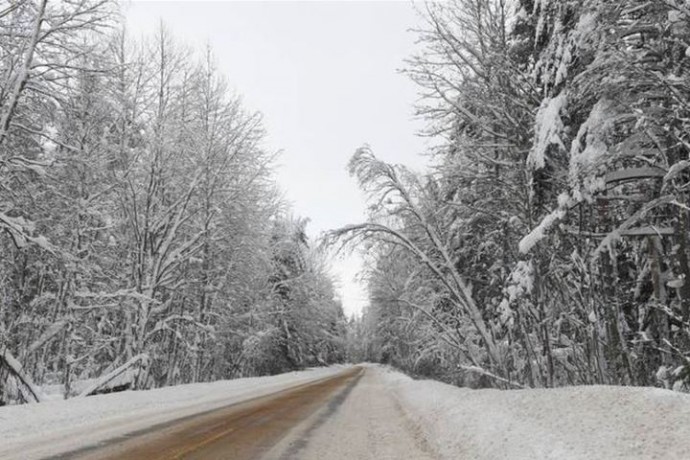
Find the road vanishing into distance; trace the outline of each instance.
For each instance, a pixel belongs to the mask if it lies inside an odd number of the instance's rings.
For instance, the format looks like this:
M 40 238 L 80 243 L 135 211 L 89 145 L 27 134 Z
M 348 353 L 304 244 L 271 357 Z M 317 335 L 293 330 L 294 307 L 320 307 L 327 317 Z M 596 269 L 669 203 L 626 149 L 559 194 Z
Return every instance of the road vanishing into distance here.
M 326 378 L 196 415 L 182 418 L 53 458 L 68 459 L 126 459 L 130 460 L 173 459 L 330 459 L 393 459 L 401 458 L 432 459 L 428 448 L 397 403 L 380 383 L 367 373 L 367 368 L 356 366 Z

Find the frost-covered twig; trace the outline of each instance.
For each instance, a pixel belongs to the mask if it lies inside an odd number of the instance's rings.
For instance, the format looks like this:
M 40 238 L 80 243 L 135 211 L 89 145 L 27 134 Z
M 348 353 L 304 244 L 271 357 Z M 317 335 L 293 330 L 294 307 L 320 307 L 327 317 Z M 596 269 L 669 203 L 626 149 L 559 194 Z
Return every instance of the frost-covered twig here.
M 524 389 L 525 387 L 517 383 L 499 376 L 488 371 L 482 368 L 475 366 L 458 365 L 463 370 L 483 375 L 493 379 L 509 385 L 520 389 Z

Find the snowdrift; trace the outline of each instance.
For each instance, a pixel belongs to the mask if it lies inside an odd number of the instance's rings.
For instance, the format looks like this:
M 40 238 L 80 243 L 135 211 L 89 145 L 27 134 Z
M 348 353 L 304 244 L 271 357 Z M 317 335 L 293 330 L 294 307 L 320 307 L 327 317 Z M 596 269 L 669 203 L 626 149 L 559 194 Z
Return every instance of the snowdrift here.
M 444 459 L 524 460 L 665 459 L 690 460 L 690 395 L 654 388 L 599 386 L 584 386 L 553 389 L 521 390 L 473 390 L 460 388 L 433 381 L 416 381 L 400 373 L 380 368 L 383 378 L 391 387 L 409 417 L 418 424 L 432 447 Z

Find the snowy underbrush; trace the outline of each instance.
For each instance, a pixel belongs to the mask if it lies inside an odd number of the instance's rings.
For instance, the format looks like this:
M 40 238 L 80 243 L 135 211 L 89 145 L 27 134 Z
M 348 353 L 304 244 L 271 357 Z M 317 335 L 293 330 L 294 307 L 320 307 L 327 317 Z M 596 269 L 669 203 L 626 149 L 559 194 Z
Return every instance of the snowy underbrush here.
M 130 391 L 64 400 L 52 400 L 42 403 L 0 407 L 0 459 L 16 458 L 27 459 L 55 455 L 77 449 L 157 424 L 210 410 L 330 376 L 343 370 L 344 366 L 336 365 L 324 368 L 317 368 L 271 376 L 182 385 L 144 391 Z
M 441 458 L 530 460 L 537 459 L 579 460 L 608 459 L 690 459 L 690 395 L 654 388 L 602 386 L 582 386 L 551 389 L 517 390 L 475 390 L 460 388 L 433 381 L 417 381 L 391 369 L 379 368 L 382 377 L 391 388 L 410 418 L 417 423 L 431 445 Z

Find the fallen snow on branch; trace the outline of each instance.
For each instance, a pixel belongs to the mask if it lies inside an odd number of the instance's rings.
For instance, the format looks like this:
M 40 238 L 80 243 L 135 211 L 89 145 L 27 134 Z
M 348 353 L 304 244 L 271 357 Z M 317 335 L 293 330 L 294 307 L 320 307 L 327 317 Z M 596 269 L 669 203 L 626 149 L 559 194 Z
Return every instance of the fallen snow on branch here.
M 519 243 L 519 249 L 521 253 L 526 254 L 540 241 L 546 236 L 546 233 L 554 224 L 565 216 L 565 211 L 561 209 L 557 209 L 545 217 L 538 226 L 534 228 L 531 232 L 521 239 Z
M 562 151 L 566 150 L 560 136 L 564 128 L 560 113 L 565 110 L 567 103 L 567 99 L 564 93 L 562 93 L 556 97 L 551 99 L 545 99 L 537 113 L 535 123 L 535 132 L 534 145 L 527 158 L 527 165 L 534 170 L 545 167 L 545 159 L 547 150 L 550 145 L 558 145 Z
M 377 369 L 399 400 L 411 420 L 417 423 L 440 458 L 454 459 L 495 460 L 503 459 L 520 460 L 568 460 L 605 459 L 609 460 L 690 459 L 690 395 L 654 388 L 601 386 L 583 386 L 554 389 L 522 390 L 474 390 L 459 388 L 433 381 L 416 381 L 400 373 L 382 369 Z

